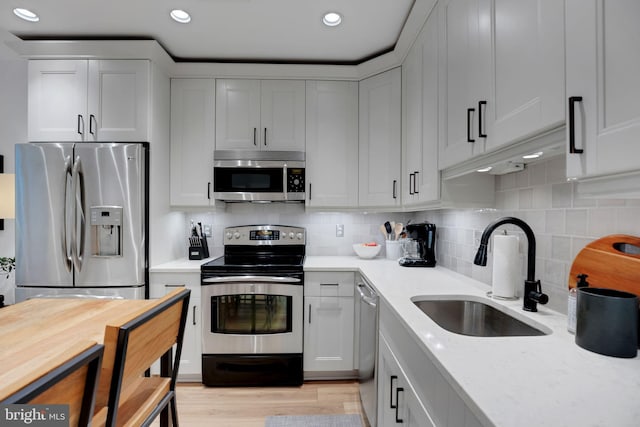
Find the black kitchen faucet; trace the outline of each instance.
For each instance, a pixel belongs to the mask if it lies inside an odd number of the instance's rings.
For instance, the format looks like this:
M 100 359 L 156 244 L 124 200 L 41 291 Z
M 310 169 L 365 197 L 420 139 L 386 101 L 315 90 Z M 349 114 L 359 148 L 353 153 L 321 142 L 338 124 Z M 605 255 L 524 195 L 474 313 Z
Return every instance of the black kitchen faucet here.
M 524 285 L 523 310 L 533 312 L 537 312 L 537 303 L 546 304 L 549 300 L 548 296 L 541 291 L 541 284 L 539 280 L 535 280 L 535 263 L 536 243 L 534 234 L 531 228 L 523 221 L 514 217 L 503 217 L 489 224 L 485 229 L 482 235 L 479 247 L 474 260 L 474 264 L 481 266 L 486 266 L 487 262 L 487 249 L 488 241 L 493 231 L 500 226 L 506 224 L 512 224 L 521 228 L 524 232 L 527 238 L 528 244 L 527 267 L 527 277 Z

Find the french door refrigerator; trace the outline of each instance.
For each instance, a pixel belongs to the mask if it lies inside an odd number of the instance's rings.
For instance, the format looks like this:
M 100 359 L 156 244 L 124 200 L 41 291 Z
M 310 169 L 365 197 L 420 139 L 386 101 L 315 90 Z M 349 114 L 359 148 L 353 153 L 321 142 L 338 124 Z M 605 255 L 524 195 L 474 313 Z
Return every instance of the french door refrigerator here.
M 96 297 L 142 299 L 148 296 L 148 166 L 148 143 L 30 143 L 16 145 L 16 302 L 35 297 Z

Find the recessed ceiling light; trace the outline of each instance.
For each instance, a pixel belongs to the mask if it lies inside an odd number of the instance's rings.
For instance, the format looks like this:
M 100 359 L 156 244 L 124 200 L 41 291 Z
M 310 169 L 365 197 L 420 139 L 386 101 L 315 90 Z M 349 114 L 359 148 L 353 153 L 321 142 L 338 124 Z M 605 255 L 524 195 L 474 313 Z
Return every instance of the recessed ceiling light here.
M 329 12 L 324 15 L 322 20 L 325 25 L 328 26 L 333 27 L 339 25 L 341 22 L 342 18 L 340 14 L 335 12 Z
M 185 11 L 180 9 L 175 9 L 170 12 L 170 14 L 171 18 L 176 21 L 176 22 L 185 24 L 190 22 L 191 21 L 191 17 L 188 12 Z
M 478 169 L 477 172 L 489 172 L 492 168 L 490 165 L 489 167 L 481 168 L 483 169 Z
M 538 152 L 522 156 L 523 159 L 535 159 L 540 157 L 541 155 L 542 157 L 543 152 Z
M 16 16 L 24 20 L 31 22 L 37 22 L 39 21 L 39 17 L 33 12 L 27 9 L 21 8 L 15 8 L 13 11 Z

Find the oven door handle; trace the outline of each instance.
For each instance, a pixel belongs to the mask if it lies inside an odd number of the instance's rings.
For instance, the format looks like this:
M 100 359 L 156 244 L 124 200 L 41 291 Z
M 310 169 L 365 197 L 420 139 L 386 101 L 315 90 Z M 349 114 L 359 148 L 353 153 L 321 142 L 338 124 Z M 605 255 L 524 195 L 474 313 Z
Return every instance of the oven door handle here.
M 301 279 L 297 278 L 289 277 L 267 276 L 256 276 L 248 275 L 246 276 L 239 276 L 217 277 L 203 279 L 202 282 L 203 284 L 226 283 L 235 282 L 233 283 L 241 282 L 280 283 L 301 283 Z

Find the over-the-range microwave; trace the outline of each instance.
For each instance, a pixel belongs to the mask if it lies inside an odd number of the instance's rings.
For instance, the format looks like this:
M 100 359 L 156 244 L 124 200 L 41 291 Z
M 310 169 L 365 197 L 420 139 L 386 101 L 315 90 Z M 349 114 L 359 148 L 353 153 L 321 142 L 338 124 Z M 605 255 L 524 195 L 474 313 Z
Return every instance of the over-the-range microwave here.
M 214 154 L 214 199 L 229 202 L 252 202 L 295 201 L 299 202 L 305 200 L 305 153 L 297 151 L 253 151 L 231 150 L 216 150 Z

